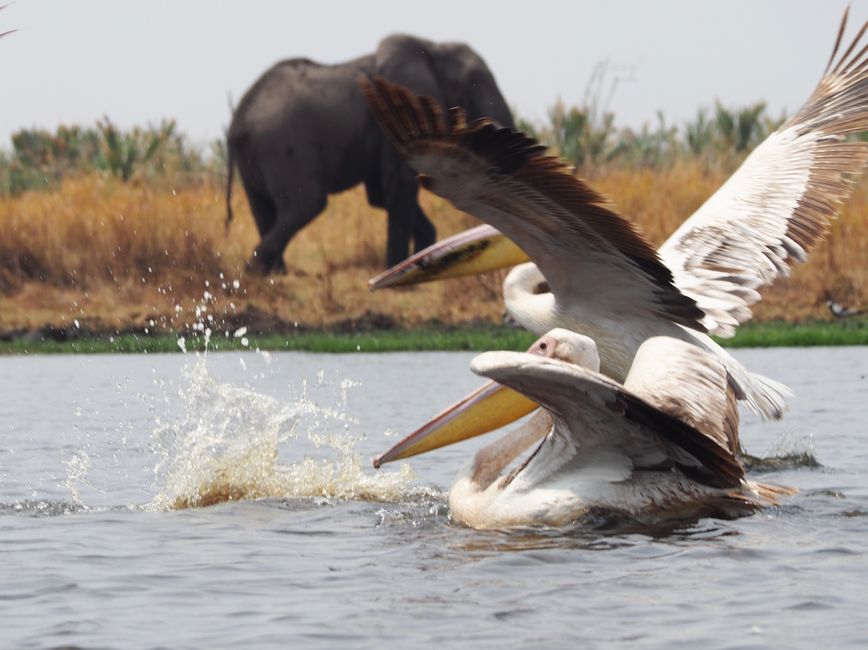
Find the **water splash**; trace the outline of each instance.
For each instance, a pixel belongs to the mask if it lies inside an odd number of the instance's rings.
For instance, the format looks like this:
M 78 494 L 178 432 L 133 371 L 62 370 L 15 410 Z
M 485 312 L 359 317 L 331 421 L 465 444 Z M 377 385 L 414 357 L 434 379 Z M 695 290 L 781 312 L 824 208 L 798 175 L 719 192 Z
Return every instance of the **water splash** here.
M 87 476 L 92 464 L 89 455 L 85 449 L 77 449 L 68 459 L 64 459 L 63 462 L 66 467 L 67 475 L 64 484 L 70 495 L 75 506 L 85 508 L 79 489 L 79 485 L 83 484 L 93 487 L 87 479 Z
M 337 408 L 319 407 L 311 397 L 311 391 L 327 385 L 321 373 L 312 387 L 305 382 L 298 397 L 287 402 L 236 385 L 219 382 L 209 374 L 203 354 L 182 371 L 182 386 L 177 394 L 182 404 L 182 416 L 170 422 L 157 422 L 152 445 L 160 456 L 155 472 L 156 495 L 149 507 L 158 510 L 202 507 L 226 501 L 266 498 L 289 499 L 303 497 L 323 497 L 329 499 L 357 499 L 379 501 L 401 501 L 418 496 L 418 490 L 410 489 L 413 475 L 408 463 L 395 472 L 366 473 L 362 456 L 355 450 L 362 436 L 350 433 L 354 420 L 346 414 L 347 391 L 355 384 L 346 380 L 340 383 L 341 403 Z M 297 460 L 290 463 L 280 462 L 281 451 Z
M 816 458 L 812 435 L 785 433 L 777 438 L 764 452 L 759 458 L 746 454 L 742 457 L 742 461 L 748 471 L 757 472 L 771 472 L 791 469 L 808 468 L 819 468 L 823 466 Z
M 0 515 L 19 515 L 37 517 L 49 517 L 73 515 L 89 509 L 83 505 L 62 500 L 50 499 L 26 499 L 8 503 L 0 502 Z

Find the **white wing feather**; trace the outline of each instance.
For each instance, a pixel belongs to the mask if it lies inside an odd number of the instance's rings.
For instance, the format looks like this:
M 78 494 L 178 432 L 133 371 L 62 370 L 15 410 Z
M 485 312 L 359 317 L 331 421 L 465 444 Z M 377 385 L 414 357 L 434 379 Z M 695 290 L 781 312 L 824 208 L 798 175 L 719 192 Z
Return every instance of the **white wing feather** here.
M 842 202 L 849 196 L 852 184 L 868 160 L 868 143 L 846 140 L 846 135 L 868 130 L 868 47 L 853 53 L 866 29 L 865 24 L 836 65 L 832 66 L 846 23 L 845 14 L 829 67 L 811 97 L 797 114 L 756 148 L 727 182 L 684 222 L 658 250 L 661 259 L 673 273 L 676 286 L 687 295 L 693 297 L 706 315 L 702 321 L 709 333 L 732 337 L 737 326 L 751 317 L 750 306 L 760 299 L 758 288 L 788 274 L 790 263 L 805 261 L 808 249 L 825 235 Z

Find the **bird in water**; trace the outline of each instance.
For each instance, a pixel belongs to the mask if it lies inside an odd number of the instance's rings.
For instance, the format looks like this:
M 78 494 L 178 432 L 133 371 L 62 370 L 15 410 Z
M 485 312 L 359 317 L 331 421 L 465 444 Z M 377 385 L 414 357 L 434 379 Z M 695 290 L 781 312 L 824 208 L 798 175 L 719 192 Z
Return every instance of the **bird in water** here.
M 723 363 L 737 398 L 765 417 L 781 417 L 790 393 L 785 385 L 749 371 L 707 335 L 731 336 L 738 325 L 751 317 L 750 306 L 760 299 L 759 288 L 788 273 L 790 264 L 805 260 L 808 250 L 823 238 L 833 217 L 868 160 L 868 143 L 848 137 L 868 129 L 868 48 L 859 47 L 868 22 L 839 57 L 847 18 L 845 12 L 829 62 L 819 83 L 803 107 L 753 151 L 735 173 L 655 251 L 632 223 L 617 213 L 605 199 L 535 140 L 484 119 L 468 124 L 460 107 L 451 109 L 448 122 L 437 103 L 377 78 L 362 81 L 363 89 L 387 137 L 420 176 L 420 184 L 488 223 L 424 250 L 370 282 L 374 289 L 466 274 L 518 263 L 503 281 L 506 310 L 519 324 L 539 335 L 557 326 L 589 335 L 597 344 L 603 375 L 624 382 L 640 345 L 651 336 L 670 336 L 709 351 Z
M 670 337 L 651 337 L 641 345 L 623 384 L 600 374 L 598 348 L 591 338 L 563 329 L 554 329 L 537 340 L 527 352 L 486 352 L 473 359 L 471 370 L 511 388 L 542 407 L 525 425 L 484 447 L 460 470 L 449 492 L 450 516 L 459 523 L 478 529 L 506 528 L 531 525 L 566 526 L 591 514 L 622 517 L 650 523 L 706 516 L 736 517 L 773 504 L 794 490 L 748 480 L 732 446 L 738 424 L 737 407 L 724 365 L 713 353 Z M 432 426 L 423 427 L 375 460 L 375 467 L 474 436 L 478 431 L 460 421 L 471 414 L 472 396 L 445 410 Z

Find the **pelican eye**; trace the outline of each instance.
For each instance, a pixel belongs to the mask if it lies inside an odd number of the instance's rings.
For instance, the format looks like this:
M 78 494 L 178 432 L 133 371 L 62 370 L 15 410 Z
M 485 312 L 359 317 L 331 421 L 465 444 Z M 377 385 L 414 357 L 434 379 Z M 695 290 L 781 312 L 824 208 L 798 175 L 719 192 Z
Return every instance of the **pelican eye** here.
M 547 343 L 545 342 L 541 342 L 539 345 L 540 350 L 544 351 L 545 350 L 547 349 Z

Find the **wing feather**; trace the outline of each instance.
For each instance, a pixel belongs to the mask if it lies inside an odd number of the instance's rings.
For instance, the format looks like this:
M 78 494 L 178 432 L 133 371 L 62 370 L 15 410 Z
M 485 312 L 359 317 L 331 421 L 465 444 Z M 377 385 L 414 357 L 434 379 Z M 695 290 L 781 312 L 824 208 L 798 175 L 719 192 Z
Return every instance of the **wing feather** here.
M 448 128 L 435 101 L 419 98 L 403 87 L 375 78 L 361 80 L 362 88 L 384 132 L 411 167 L 420 172 L 420 184 L 453 202 L 457 207 L 495 226 L 522 248 L 540 267 L 558 300 L 579 303 L 600 311 L 618 307 L 620 318 L 628 308 L 701 330 L 699 320 L 704 316 L 693 301 L 674 287 L 672 275 L 633 224 L 615 212 L 601 195 L 575 176 L 563 160 L 545 154 L 546 148 L 525 135 L 482 119 L 467 124 L 462 110 L 451 109 Z
M 868 160 L 868 143 L 849 140 L 848 135 L 868 130 L 868 45 L 856 50 L 868 27 L 867 21 L 841 56 L 837 57 L 848 17 L 845 12 L 827 69 L 805 105 L 749 155 L 741 166 L 659 249 L 660 257 L 673 272 L 676 285 L 686 294 L 694 298 L 707 315 L 703 322 L 709 332 L 721 336 L 733 336 L 737 325 L 751 318 L 750 306 L 761 298 L 757 289 L 789 273 L 790 264 L 805 261 L 808 251 L 826 235 L 832 218 L 851 193 L 852 187 Z
M 629 373 L 624 382 L 624 387 L 654 406 L 686 422 L 702 432 L 722 447 L 734 454 L 739 451 L 738 431 L 739 419 L 734 393 L 728 382 L 726 369 L 721 361 L 713 354 L 694 345 L 668 337 L 653 337 L 646 340 L 638 350 Z
M 623 453 L 634 459 L 650 457 L 649 447 L 653 447 L 698 480 L 717 487 L 738 485 L 744 475 L 744 470 L 727 444 L 722 444 L 718 433 L 702 430 L 682 417 L 656 405 L 603 375 L 566 362 L 525 353 L 503 352 L 488 352 L 476 357 L 471 366 L 473 371 L 508 386 L 532 399 L 549 411 L 556 424 L 555 430 L 570 438 L 572 454 L 597 452 L 606 448 Z

